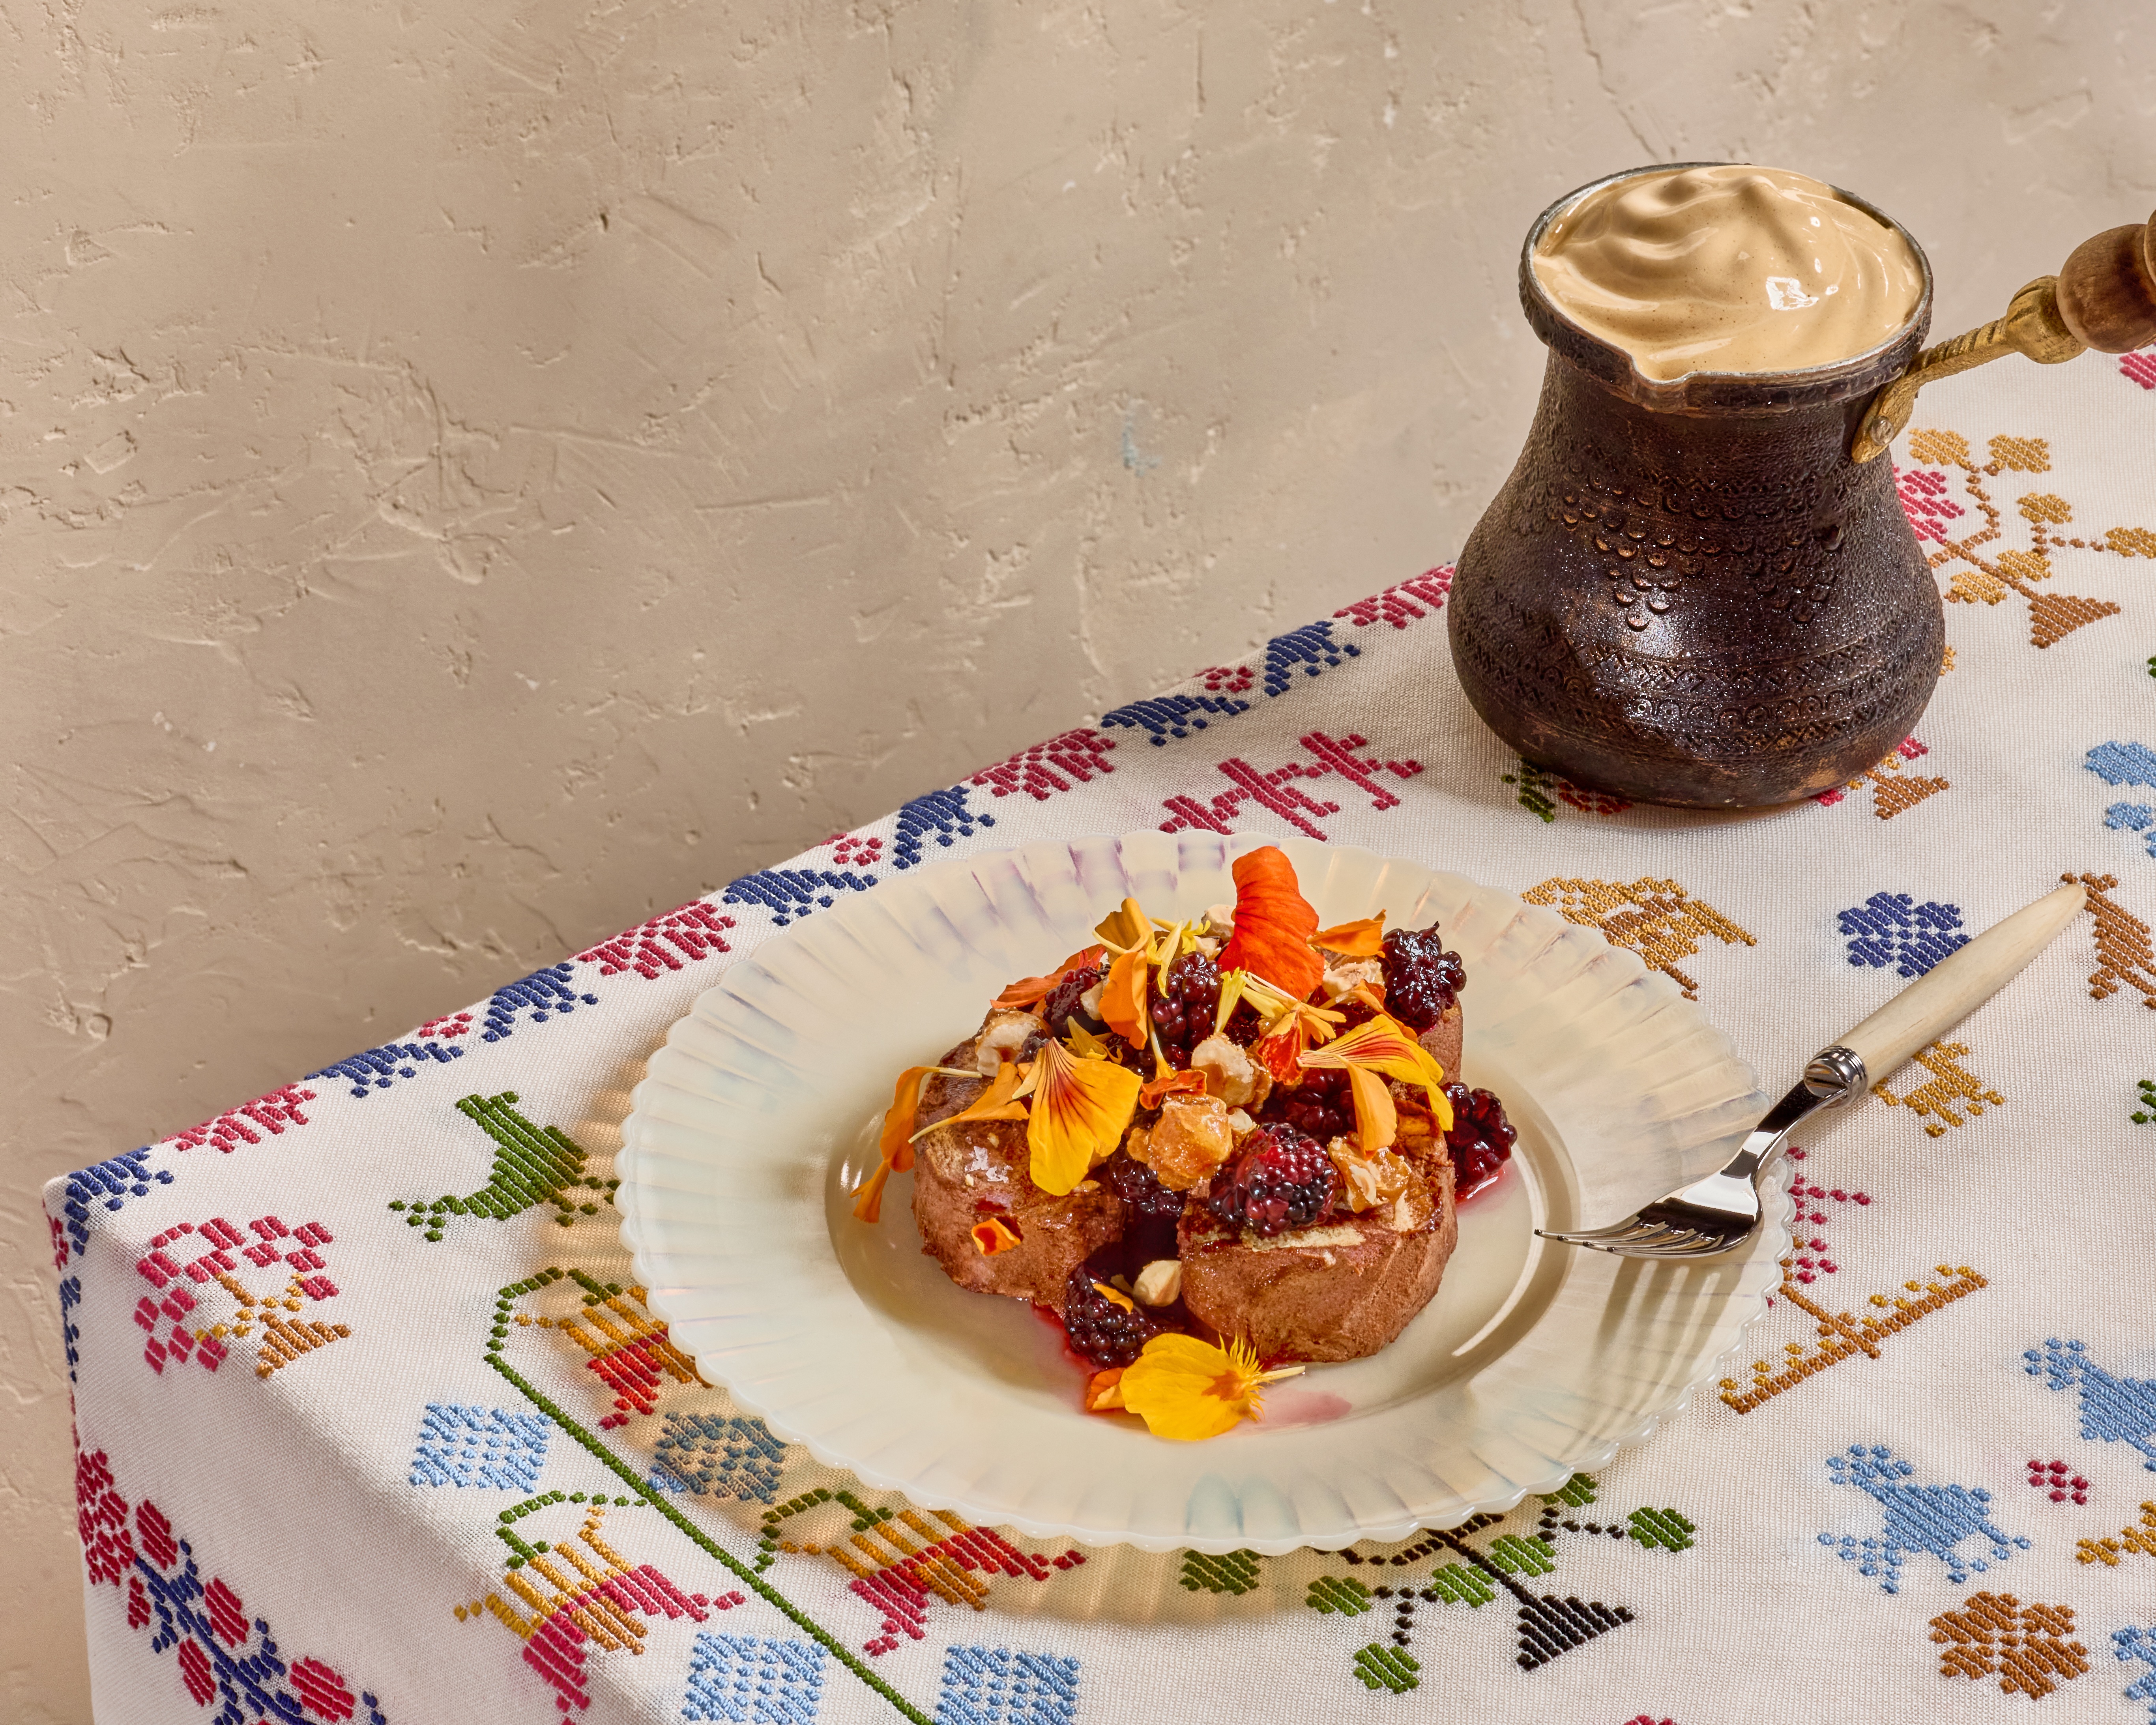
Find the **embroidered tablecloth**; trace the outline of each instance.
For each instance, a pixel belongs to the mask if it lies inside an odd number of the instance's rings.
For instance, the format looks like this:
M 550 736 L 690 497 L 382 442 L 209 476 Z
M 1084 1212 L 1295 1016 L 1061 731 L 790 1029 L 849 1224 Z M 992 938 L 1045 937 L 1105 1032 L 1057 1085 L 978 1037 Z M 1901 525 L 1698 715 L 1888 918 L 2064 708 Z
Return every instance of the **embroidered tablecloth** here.
M 1917 734 L 1845 788 L 1789 811 L 1713 819 L 1625 805 L 1520 763 L 1466 709 L 1443 641 L 1449 569 L 1435 567 L 986 770 L 194 1127 L 54 1183 L 46 1192 L 76 1401 L 78 1499 L 97 1717 L 105 1721 L 937 1720 L 939 1725 L 1450 1717 L 1599 1722 L 1990 1719 L 2035 1702 L 2060 1717 L 2156 1720 L 2156 355 L 1993 367 L 1933 388 L 1895 455 L 1901 494 L 1946 596 L 1950 660 Z M 2091 910 L 2007 992 L 1790 1153 L 1800 1235 L 1749 1363 L 1606 1468 L 1440 1538 L 1270 1558 L 1067 1548 L 928 1513 L 814 1463 L 706 1384 L 641 1303 L 611 1204 L 619 1127 L 644 1060 L 697 993 L 773 932 L 899 870 L 1043 836 L 1156 827 L 1331 838 L 1450 867 L 1597 927 L 1693 994 L 1776 1091 L 1803 1057 L 1985 926 L 2069 876 L 2088 883 Z

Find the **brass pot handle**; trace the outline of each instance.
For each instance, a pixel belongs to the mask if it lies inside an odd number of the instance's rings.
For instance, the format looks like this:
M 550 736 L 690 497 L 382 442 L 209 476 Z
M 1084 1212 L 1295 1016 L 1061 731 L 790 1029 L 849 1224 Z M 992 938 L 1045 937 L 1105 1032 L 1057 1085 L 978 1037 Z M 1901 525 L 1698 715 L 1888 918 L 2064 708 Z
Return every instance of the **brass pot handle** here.
M 2099 234 L 2074 249 L 2058 276 L 2040 277 L 2015 293 L 2004 317 L 1922 351 L 1909 370 L 1879 392 L 1862 418 L 1850 454 L 1860 464 L 1876 458 L 1906 426 L 1922 385 L 2017 352 L 2043 365 L 2060 363 L 2087 349 L 2122 354 L 2156 341 L 2156 213 L 2145 224 L 2123 226 Z

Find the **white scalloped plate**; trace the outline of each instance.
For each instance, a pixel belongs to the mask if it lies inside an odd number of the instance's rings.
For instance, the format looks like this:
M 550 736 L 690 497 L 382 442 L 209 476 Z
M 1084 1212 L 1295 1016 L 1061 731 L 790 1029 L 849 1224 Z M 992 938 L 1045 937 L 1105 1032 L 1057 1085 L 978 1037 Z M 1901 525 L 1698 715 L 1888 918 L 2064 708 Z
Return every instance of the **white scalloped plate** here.
M 960 1291 L 921 1250 L 911 1213 L 911 1177 L 894 1178 L 876 1228 L 852 1219 L 850 1193 L 875 1162 L 875 1132 L 896 1070 L 933 1057 L 973 1032 L 993 993 L 1089 942 L 1093 924 L 1130 894 L 1156 915 L 1179 919 L 1234 896 L 1229 863 L 1260 838 L 1144 833 L 972 855 L 845 896 L 744 957 L 672 1029 L 634 1095 L 619 1164 L 624 1232 L 650 1303 L 705 1373 L 784 1439 L 918 1503 L 1043 1538 L 1221 1553 L 1389 1540 L 1512 1506 L 1644 1439 L 1742 1346 L 1787 1251 L 1789 1199 L 1770 1186 L 1767 1225 L 1748 1251 L 1708 1262 L 1650 1264 L 1547 1245 L 1532 1230 L 1610 1219 L 1722 1163 L 1766 1106 L 1747 1066 L 1673 983 L 1594 932 L 1456 875 L 1347 847 L 1283 843 L 1324 925 L 1387 911 L 1394 927 L 1439 923 L 1467 967 L 1464 1079 L 1500 1092 L 1521 1137 L 1504 1179 L 1461 1208 L 1460 1245 L 1436 1298 L 1389 1348 L 1275 1387 L 1263 1422 L 1197 1445 L 1153 1439 L 1135 1419 L 1086 1416 L 1059 1332 L 1018 1303 Z

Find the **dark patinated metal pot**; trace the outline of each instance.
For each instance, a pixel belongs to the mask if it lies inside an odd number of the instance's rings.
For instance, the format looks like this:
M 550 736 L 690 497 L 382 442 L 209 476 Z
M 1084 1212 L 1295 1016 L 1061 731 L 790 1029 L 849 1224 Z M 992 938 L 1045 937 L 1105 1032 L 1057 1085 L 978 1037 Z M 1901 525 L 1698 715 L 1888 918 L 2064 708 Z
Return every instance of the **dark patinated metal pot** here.
M 1529 762 L 1633 800 L 1703 809 L 1784 804 L 1826 791 L 1876 763 L 1907 735 L 1935 687 L 1944 650 L 1942 607 L 1935 583 L 1897 497 L 1891 462 L 1851 460 L 1851 441 L 1871 396 L 1911 364 L 1929 323 L 1931 272 L 1914 240 L 1925 289 L 1907 325 L 1880 348 L 1831 366 L 1783 373 L 1697 373 L 1666 383 L 1641 377 L 1625 353 L 1574 326 L 1545 296 L 1529 262 L 1549 222 L 1606 179 L 1563 198 L 1536 222 L 1521 256 L 1521 293 L 1529 323 L 1550 350 L 1540 404 L 1517 466 L 1475 530 L 1459 562 L 1447 612 L 1453 658 L 1468 697 L 1486 722 Z

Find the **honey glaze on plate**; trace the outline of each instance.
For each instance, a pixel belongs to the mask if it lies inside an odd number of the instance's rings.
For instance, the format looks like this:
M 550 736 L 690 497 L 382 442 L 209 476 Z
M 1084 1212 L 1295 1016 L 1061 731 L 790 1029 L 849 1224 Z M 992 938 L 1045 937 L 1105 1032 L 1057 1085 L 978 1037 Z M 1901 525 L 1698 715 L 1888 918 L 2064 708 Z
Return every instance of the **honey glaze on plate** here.
M 1567 1257 L 1533 1235 L 1546 1217 L 1570 1215 L 1574 1181 L 1562 1142 L 1533 1102 L 1530 1075 L 1499 1070 L 1475 1055 L 1472 1013 L 1468 1017 L 1467 1081 L 1502 1094 L 1519 1137 L 1496 1178 L 1460 1204 L 1460 1238 L 1435 1297 L 1394 1342 L 1366 1359 L 1312 1366 L 1306 1375 L 1267 1392 L 1263 1420 L 1213 1441 L 1262 1440 L 1265 1433 L 1372 1414 L 1475 1373 L 1534 1322 L 1565 1276 Z M 851 1214 L 855 1191 L 876 1163 L 880 1116 L 865 1121 L 853 1142 L 831 1160 L 824 1187 L 833 1255 L 865 1307 L 887 1323 L 895 1351 L 919 1350 L 925 1368 L 967 1373 L 1037 1406 L 1059 1408 L 1091 1421 L 1101 1443 L 1157 1443 L 1134 1416 L 1083 1414 L 1078 1394 L 1091 1368 L 1067 1349 L 1060 1327 L 1017 1299 L 986 1297 L 955 1286 L 925 1249 L 912 1219 L 911 1173 L 891 1178 L 882 1224 L 863 1229 Z

